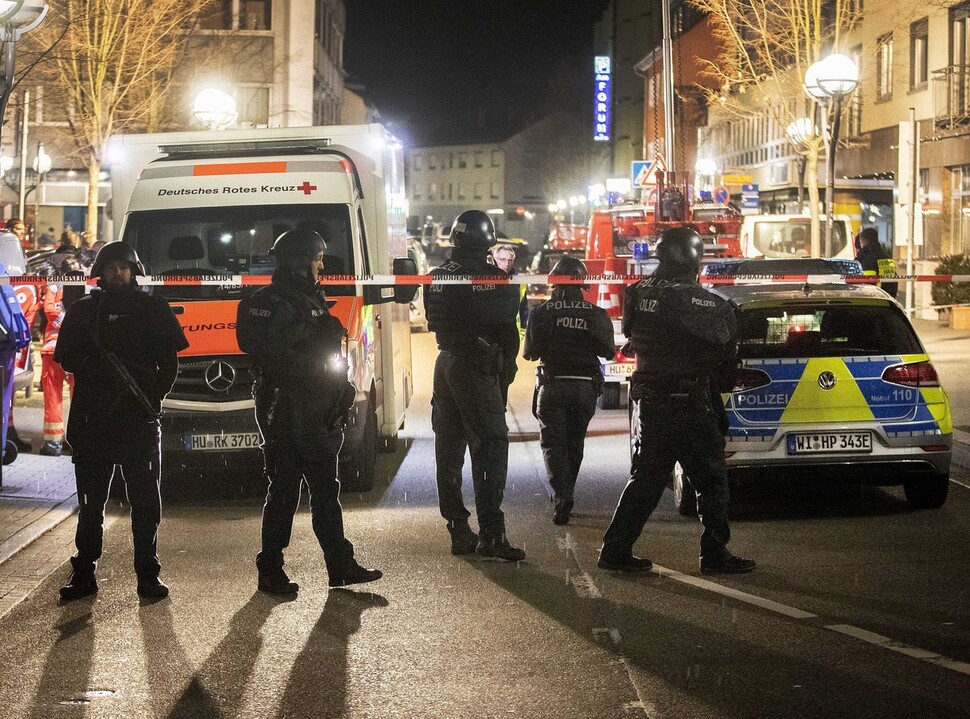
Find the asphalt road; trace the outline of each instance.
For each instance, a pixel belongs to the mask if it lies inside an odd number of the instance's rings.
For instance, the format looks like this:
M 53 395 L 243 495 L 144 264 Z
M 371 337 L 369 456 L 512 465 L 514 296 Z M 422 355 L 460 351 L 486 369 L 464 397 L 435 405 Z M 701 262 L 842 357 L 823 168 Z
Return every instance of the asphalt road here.
M 735 552 L 759 561 L 754 574 L 708 581 L 697 573 L 698 524 L 675 513 L 668 492 L 636 549 L 659 565 L 656 572 L 639 578 L 610 575 L 595 568 L 597 549 L 628 470 L 625 410 L 599 413 L 592 426 L 574 519 L 568 527 L 553 527 L 535 422 L 529 414 L 531 368 L 521 368 L 509 417 L 513 437 L 506 505 L 510 538 L 528 551 L 527 561 L 512 565 L 453 557 L 436 506 L 428 400 L 430 337 L 416 335 L 418 394 L 406 428 L 409 447 L 379 460 L 384 480 L 368 495 L 344 495 L 345 525 L 363 563 L 384 569 L 385 579 L 356 591 L 329 591 L 305 507 L 298 516 L 287 567 L 303 588 L 295 601 L 279 601 L 256 592 L 253 558 L 258 543 L 259 507 L 255 503 L 169 504 L 162 527 L 160 553 L 172 596 L 156 604 L 141 603 L 135 595 L 127 517 L 109 527 L 97 599 L 58 606 L 55 592 L 67 573 L 65 567 L 0 622 L 0 704 L 3 717 L 527 717 L 965 717 L 970 680 L 970 594 L 966 580 L 970 524 L 970 476 L 960 469 L 947 504 L 940 511 L 909 511 L 899 489 L 760 485 L 739 488 L 732 511 Z

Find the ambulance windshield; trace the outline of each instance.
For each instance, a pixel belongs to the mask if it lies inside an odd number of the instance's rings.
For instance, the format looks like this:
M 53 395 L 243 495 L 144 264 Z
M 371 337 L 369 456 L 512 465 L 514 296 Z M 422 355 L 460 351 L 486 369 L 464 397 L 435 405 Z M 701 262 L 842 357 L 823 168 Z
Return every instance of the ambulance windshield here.
M 270 251 L 276 238 L 285 231 L 299 227 L 309 228 L 319 233 L 327 243 L 324 275 L 354 275 L 356 270 L 349 207 L 345 205 L 295 205 L 258 205 L 243 207 L 201 207 L 134 212 L 128 217 L 123 240 L 135 247 L 148 275 L 204 275 L 271 274 L 276 266 Z M 226 290 L 218 287 L 165 286 L 159 293 L 169 299 L 217 299 L 212 290 L 218 290 L 218 297 L 236 297 L 256 288 Z M 325 285 L 327 295 L 354 295 L 354 285 Z

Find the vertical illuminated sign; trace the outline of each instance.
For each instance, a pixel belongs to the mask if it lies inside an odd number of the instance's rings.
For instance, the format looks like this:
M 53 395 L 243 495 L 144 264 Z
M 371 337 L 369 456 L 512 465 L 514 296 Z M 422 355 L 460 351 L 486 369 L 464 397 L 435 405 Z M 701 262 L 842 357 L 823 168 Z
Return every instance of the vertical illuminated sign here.
M 594 61 L 594 141 L 610 141 L 611 103 L 612 88 L 611 58 L 607 56 L 595 56 Z

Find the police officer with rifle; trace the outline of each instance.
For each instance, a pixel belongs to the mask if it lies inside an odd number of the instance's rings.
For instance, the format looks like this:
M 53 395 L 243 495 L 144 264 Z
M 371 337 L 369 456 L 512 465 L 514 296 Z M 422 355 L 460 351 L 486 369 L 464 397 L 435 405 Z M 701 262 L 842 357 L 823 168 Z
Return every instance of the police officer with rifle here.
M 734 367 L 737 342 L 737 323 L 732 307 L 723 298 L 700 287 L 697 280 L 705 245 L 694 229 L 683 227 L 664 231 L 655 250 L 660 263 L 654 275 L 626 288 L 623 309 L 623 330 L 636 354 L 637 368 L 631 383 L 631 399 L 636 401 L 640 428 L 634 439 L 632 475 L 622 495 L 604 539 L 598 563 L 599 568 L 627 572 L 648 572 L 652 567 L 651 560 L 634 556 L 633 546 L 657 504 L 678 461 L 697 496 L 698 513 L 704 529 L 701 539 L 700 568 L 703 574 L 750 572 L 756 563 L 732 555 L 727 549 L 730 533 L 728 522 L 729 495 L 724 454 L 726 421 L 720 392 Z
M 104 511 L 115 466 L 120 466 L 130 504 L 137 592 L 144 599 L 161 599 L 168 595 L 168 587 L 159 579 L 160 565 L 157 553 L 157 532 L 161 517 L 160 474 L 160 403 L 173 386 L 178 370 L 177 353 L 189 345 L 167 301 L 138 290 L 135 276 L 145 274 L 135 250 L 127 244 L 117 242 L 106 244 L 99 252 L 91 271 L 100 288 L 73 303 L 66 311 L 53 358 L 76 377 L 67 430 L 67 439 L 72 448 L 79 504 L 76 538 L 77 553 L 71 560 L 73 569 L 69 583 L 59 591 L 63 600 L 74 600 L 97 593 L 95 566 L 102 553 Z
M 519 339 L 516 323 L 519 304 L 519 288 L 506 282 L 508 275 L 488 262 L 488 251 L 497 241 L 492 221 L 483 211 L 471 210 L 459 214 L 451 229 L 451 258 L 429 274 L 437 280 L 466 276 L 485 280 L 474 284 L 444 284 L 432 282 L 424 298 L 429 329 L 435 333 L 440 352 L 434 370 L 432 405 L 432 425 L 435 436 L 436 477 L 440 512 L 447 523 L 453 555 L 475 554 L 510 561 L 523 560 L 525 553 L 508 542 L 501 505 L 507 477 L 509 441 L 505 413 L 508 388 L 515 376 Z M 470 450 L 472 474 L 480 536 L 471 530 L 461 493 L 462 471 L 466 447 Z M 490 276 L 500 280 L 494 284 L 487 281 Z
M 602 390 L 603 380 L 599 357 L 613 357 L 615 349 L 612 323 L 605 310 L 586 301 L 583 296 L 584 285 L 557 282 L 557 278 L 584 279 L 587 274 L 586 265 L 577 258 L 566 256 L 559 260 L 550 272 L 550 282 L 553 286 L 550 300 L 536 308 L 529 316 L 523 355 L 527 360 L 540 360 L 533 411 L 540 423 L 540 443 L 555 504 L 553 522 L 558 525 L 567 525 L 574 505 L 574 490 L 584 454 L 584 443 L 588 426 L 595 412 L 597 399 Z
M 311 496 L 311 526 L 324 554 L 329 586 L 337 587 L 374 581 L 382 577 L 380 570 L 363 568 L 354 558 L 354 546 L 345 538 L 339 494 L 338 461 L 348 409 L 352 406 L 357 391 L 347 377 L 347 364 L 340 351 L 346 331 L 338 319 L 330 314 L 325 295 L 317 280 L 324 266 L 326 243 L 318 232 L 302 227 L 282 233 L 272 247 L 277 266 L 270 284 L 239 303 L 236 331 L 239 347 L 253 358 L 257 374 L 254 391 L 256 417 L 261 435 L 268 489 L 262 516 L 261 551 L 257 554 L 258 590 L 271 594 L 295 594 L 300 588 L 284 571 L 284 550 L 289 546 L 294 516 L 299 504 L 302 483 L 305 479 Z

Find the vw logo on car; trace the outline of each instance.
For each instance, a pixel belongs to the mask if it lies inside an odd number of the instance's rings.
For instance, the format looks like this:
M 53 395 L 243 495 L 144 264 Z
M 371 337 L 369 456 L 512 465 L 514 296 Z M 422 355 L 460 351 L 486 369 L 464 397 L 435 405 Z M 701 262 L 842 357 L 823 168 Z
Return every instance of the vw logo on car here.
M 206 384 L 212 391 L 221 393 L 229 390 L 236 380 L 236 370 L 231 364 L 225 361 L 219 360 L 211 363 L 205 370 L 204 377 Z
M 829 390 L 834 388 L 837 382 L 835 375 L 832 372 L 826 371 L 819 374 L 818 379 L 818 385 L 824 390 Z

